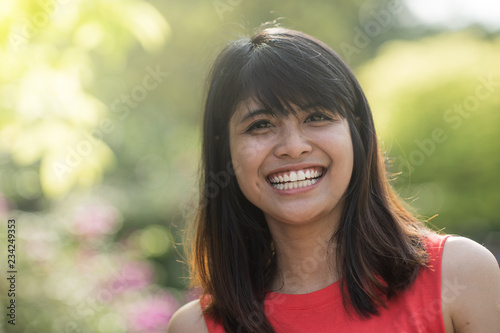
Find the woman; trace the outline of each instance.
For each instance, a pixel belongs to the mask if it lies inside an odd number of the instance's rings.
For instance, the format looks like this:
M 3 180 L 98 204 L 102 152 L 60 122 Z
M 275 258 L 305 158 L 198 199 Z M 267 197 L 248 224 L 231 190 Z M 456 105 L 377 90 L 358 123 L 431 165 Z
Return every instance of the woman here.
M 500 271 L 494 256 L 479 244 L 465 238 L 440 236 L 429 230 L 405 209 L 387 181 L 382 154 L 379 149 L 371 112 L 359 84 L 345 63 L 325 44 L 301 32 L 279 28 L 271 28 L 259 32 L 250 39 L 236 41 L 225 48 L 217 59 L 212 70 L 204 117 L 202 188 L 192 255 L 193 282 L 203 289 L 203 296 L 179 309 L 170 322 L 169 332 L 500 332 Z

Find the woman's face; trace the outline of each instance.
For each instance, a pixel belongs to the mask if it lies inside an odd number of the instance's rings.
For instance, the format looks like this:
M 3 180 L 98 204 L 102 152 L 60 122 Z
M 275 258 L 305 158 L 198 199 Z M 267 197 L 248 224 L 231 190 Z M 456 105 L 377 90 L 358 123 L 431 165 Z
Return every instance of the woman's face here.
M 298 109 L 295 116 L 292 112 L 287 116 L 274 117 L 264 110 L 254 100 L 249 100 L 239 105 L 230 120 L 230 151 L 239 187 L 248 200 L 262 210 L 268 223 L 305 224 L 324 220 L 331 224 L 331 218 L 338 219 L 342 208 L 342 198 L 348 186 L 352 174 L 353 164 L 353 148 L 348 124 L 346 120 L 329 112 L 315 109 L 303 110 Z

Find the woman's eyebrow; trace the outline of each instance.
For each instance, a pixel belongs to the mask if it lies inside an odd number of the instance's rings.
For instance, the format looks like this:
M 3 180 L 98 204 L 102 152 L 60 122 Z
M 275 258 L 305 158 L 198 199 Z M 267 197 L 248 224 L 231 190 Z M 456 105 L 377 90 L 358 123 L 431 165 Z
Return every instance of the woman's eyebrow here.
M 268 115 L 273 116 L 273 113 L 270 111 L 266 109 L 257 109 L 253 110 L 244 115 L 240 121 L 240 123 L 242 123 L 249 119 L 263 114 L 264 115 Z

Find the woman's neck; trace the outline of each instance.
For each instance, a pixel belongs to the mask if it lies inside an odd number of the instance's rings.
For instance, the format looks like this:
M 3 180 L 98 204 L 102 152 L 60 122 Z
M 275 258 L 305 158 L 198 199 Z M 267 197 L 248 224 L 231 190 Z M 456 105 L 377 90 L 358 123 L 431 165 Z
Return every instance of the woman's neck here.
M 323 288 L 338 280 L 338 276 L 336 266 L 336 249 L 335 244 L 330 244 L 330 239 L 333 233 L 331 222 L 319 228 L 318 224 L 312 225 L 280 227 L 278 233 L 275 228 L 270 228 L 272 233 L 275 247 L 278 259 L 278 272 L 273 284 L 273 290 L 283 293 L 292 294 L 300 294 L 312 292 Z

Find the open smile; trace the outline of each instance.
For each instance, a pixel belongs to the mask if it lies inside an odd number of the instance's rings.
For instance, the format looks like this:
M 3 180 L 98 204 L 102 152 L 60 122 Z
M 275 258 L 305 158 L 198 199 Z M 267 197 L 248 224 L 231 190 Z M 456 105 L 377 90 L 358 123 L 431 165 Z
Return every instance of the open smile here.
M 319 179 L 323 176 L 325 169 L 322 167 L 311 167 L 298 170 L 281 172 L 271 174 L 267 177 L 270 183 L 275 189 L 282 190 L 289 190 L 293 189 L 306 187 L 311 186 L 317 183 Z

